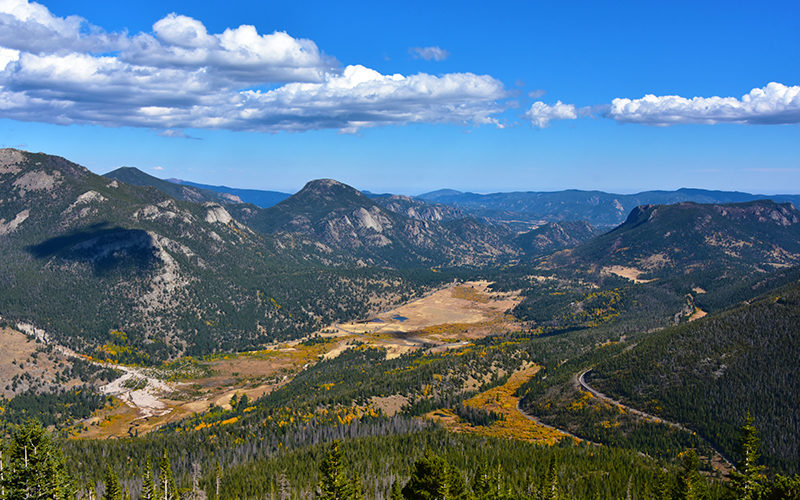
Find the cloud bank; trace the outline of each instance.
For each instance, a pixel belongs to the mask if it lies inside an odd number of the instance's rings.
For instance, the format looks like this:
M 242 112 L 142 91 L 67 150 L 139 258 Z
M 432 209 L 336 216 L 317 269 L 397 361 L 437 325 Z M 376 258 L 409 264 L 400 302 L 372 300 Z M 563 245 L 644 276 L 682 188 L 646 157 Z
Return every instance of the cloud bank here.
M 205 128 L 270 132 L 311 130 L 331 128 L 349 132 L 368 127 L 415 123 L 499 124 L 494 116 L 505 109 L 499 101 L 507 95 L 502 83 L 490 76 L 468 73 L 399 75 L 385 75 L 360 65 L 343 66 L 332 57 L 325 55 L 312 40 L 295 38 L 284 32 L 260 34 L 254 26 L 245 25 L 211 34 L 200 20 L 172 13 L 154 23 L 152 33 L 109 33 L 77 16 L 62 18 L 53 15 L 44 5 L 24 0 L 0 0 L 0 117 L 65 124 L 81 123 L 108 126 L 148 127 L 163 130 Z M 446 50 L 440 54 L 425 52 L 433 58 L 446 57 Z M 165 135 L 180 136 L 175 131 Z
M 535 102 L 524 115 L 534 126 L 542 128 L 549 126 L 551 120 L 573 120 L 583 116 L 599 115 L 623 123 L 635 123 L 656 126 L 665 126 L 681 124 L 707 124 L 730 123 L 755 125 L 776 124 L 793 124 L 800 123 L 800 86 L 787 86 L 774 81 L 761 88 L 755 88 L 739 99 L 732 97 L 699 97 L 687 98 L 675 95 L 664 96 L 646 95 L 640 99 L 615 98 L 610 105 L 578 108 L 572 104 L 565 104 L 560 101 L 551 106 L 540 101 Z
M 762 88 L 756 88 L 738 99 L 731 97 L 695 97 L 690 99 L 679 96 L 663 96 L 647 95 L 642 98 L 633 100 L 624 98 L 614 99 L 607 113 L 609 117 L 620 122 L 637 123 L 652 125 L 668 125 L 689 123 L 706 124 L 729 123 L 754 124 L 779 124 L 800 123 L 800 86 L 787 86 L 774 81 Z

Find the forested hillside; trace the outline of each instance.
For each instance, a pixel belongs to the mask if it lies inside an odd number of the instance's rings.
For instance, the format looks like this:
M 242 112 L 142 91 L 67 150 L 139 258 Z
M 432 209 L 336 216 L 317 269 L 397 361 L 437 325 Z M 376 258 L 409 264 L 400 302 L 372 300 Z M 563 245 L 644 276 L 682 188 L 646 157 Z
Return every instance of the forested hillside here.
M 466 217 L 446 217 L 440 208 L 437 215 L 424 209 L 409 212 L 411 206 L 405 211 L 395 204 L 386 209 L 368 197 L 351 187 L 330 179 L 310 181 L 302 190 L 276 205 L 265 210 L 241 215 L 243 221 L 255 230 L 267 234 L 288 234 L 313 240 L 333 251 L 346 253 L 362 264 L 405 268 L 425 266 L 481 266 L 506 263 L 515 259 L 521 253 L 510 241 L 513 233 L 503 226 L 491 225 Z
M 196 202 L 200 203 L 205 202 L 216 202 L 221 204 L 240 203 L 244 201 L 237 196 L 226 193 L 221 193 L 192 186 L 185 186 L 169 182 L 155 177 L 145 173 L 138 169 L 131 167 L 121 167 L 110 172 L 103 174 L 104 177 L 136 186 L 145 186 L 154 187 L 177 200 Z
M 153 188 L 133 186 L 101 177 L 61 158 L 6 149 L 1 158 L 0 250 L 5 258 L 0 261 L 0 313 L 7 321 L 28 323 L 49 333 L 52 339 L 95 357 L 128 362 L 146 363 L 185 354 L 199 354 L 246 349 L 279 339 L 295 338 L 337 320 L 362 316 L 408 297 L 445 278 L 442 273 L 412 272 L 404 274 L 383 270 L 348 269 L 325 266 L 333 257 L 312 243 L 286 235 L 275 238 L 257 233 L 233 218 L 221 204 L 180 202 Z
M 687 289 L 698 287 L 708 290 L 727 286 L 747 276 L 762 275 L 800 262 L 800 213 L 792 205 L 763 200 L 737 204 L 709 205 L 686 203 L 671 205 L 640 206 L 632 211 L 625 222 L 611 231 L 588 241 L 569 251 L 561 252 L 547 258 L 546 264 L 553 267 L 619 274 L 640 281 L 656 279 L 682 282 Z
M 291 194 L 277 191 L 252 189 L 233 188 L 226 186 L 220 186 L 198 183 L 186 180 L 176 179 L 164 179 L 168 182 L 185 186 L 190 186 L 227 195 L 238 197 L 242 202 L 252 204 L 262 208 L 266 208 L 274 205 L 282 201 L 290 196 Z
M 642 340 L 636 347 L 621 354 L 599 362 L 588 379 L 605 393 L 616 395 L 633 406 L 670 419 L 686 423 L 733 456 L 737 454 L 736 430 L 748 411 L 752 414 L 756 426 L 762 430 L 763 454 L 768 463 L 791 472 L 799 472 L 797 458 L 800 454 L 800 386 L 797 376 L 797 360 L 800 355 L 800 282 L 774 291 L 751 303 L 709 318 L 660 332 Z
M 469 211 L 397 196 L 368 196 L 333 180 L 312 181 L 301 191 L 267 210 L 244 203 L 220 204 L 210 192 L 198 203 L 181 186 L 125 169 L 116 173 L 143 186 L 98 176 L 62 158 L 7 149 L 0 152 L 0 252 L 0 322 L 51 344 L 31 345 L 19 331 L 2 414 L 11 449 L 22 434 L 45 440 L 44 430 L 26 421 L 31 415 L 65 436 L 115 436 L 123 439 L 58 441 L 68 460 L 48 465 L 64 478 L 81 478 L 74 492 L 128 491 L 138 499 L 155 475 L 174 491 L 205 491 L 210 498 L 315 497 L 326 478 L 354 485 L 345 498 L 417 498 L 423 475 L 446 490 L 444 498 L 693 498 L 725 498 L 735 487 L 724 482 L 725 457 L 740 461 L 738 434 L 749 407 L 761 435 L 768 474 L 797 472 L 799 390 L 792 368 L 800 352 L 800 267 L 789 267 L 800 260 L 800 214 L 790 205 L 764 201 L 719 205 L 680 204 L 638 207 L 621 226 L 604 233 L 585 222 L 553 222 L 519 234 L 505 223 L 468 216 Z M 58 343 L 74 349 L 57 351 L 86 371 L 85 386 L 70 378 L 70 362 L 53 355 Z M 149 384 L 165 387 L 148 393 L 151 406 L 136 406 L 133 394 Z M 112 378 L 130 391 L 100 387 Z M 341 456 L 333 460 L 333 440 L 341 440 Z M 67 390 L 52 389 L 68 379 Z

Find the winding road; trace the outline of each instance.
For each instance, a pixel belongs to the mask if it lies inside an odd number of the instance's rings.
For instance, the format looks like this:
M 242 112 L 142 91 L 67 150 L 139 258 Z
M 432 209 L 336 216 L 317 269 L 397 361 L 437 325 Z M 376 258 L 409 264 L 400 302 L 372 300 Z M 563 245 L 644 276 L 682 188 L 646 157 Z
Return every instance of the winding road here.
M 591 394 L 596 398 L 603 401 L 619 407 L 630 413 L 649 421 L 666 425 L 673 428 L 699 436 L 699 434 L 683 425 L 678 423 L 669 421 L 643 411 L 628 406 L 619 401 L 612 398 L 593 388 L 586 381 L 584 376 L 593 370 L 589 368 L 576 375 L 577 384 L 583 389 Z M 733 464 L 721 451 L 716 448 L 707 440 L 701 437 L 716 455 L 719 460 L 731 468 L 736 468 Z

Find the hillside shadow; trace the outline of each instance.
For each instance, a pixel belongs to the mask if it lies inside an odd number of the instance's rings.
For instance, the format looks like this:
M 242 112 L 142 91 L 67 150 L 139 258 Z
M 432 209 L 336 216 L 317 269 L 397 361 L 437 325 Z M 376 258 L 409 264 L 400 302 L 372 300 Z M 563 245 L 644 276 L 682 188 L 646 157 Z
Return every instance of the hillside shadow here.
M 61 236 L 47 239 L 38 244 L 29 246 L 25 249 L 34 257 L 40 259 L 55 257 L 65 260 L 90 264 L 96 274 L 101 275 L 128 268 L 139 271 L 149 270 L 160 263 L 152 239 L 146 231 L 138 229 L 128 229 L 117 226 L 112 226 L 107 222 L 101 222 Z

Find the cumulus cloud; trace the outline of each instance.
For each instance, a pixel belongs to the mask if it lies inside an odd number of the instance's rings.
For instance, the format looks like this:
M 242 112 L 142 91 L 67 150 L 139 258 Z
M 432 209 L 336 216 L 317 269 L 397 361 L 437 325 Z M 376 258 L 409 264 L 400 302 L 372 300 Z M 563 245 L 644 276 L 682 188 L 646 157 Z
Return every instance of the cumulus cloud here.
M 161 166 L 155 166 L 151 168 L 153 169 L 152 170 L 158 171 L 162 171 L 165 169 Z
M 449 52 L 437 46 L 431 46 L 427 47 L 413 47 L 408 50 L 416 59 L 423 59 L 427 61 L 433 60 L 438 62 L 445 60 L 449 56 Z
M 65 52 L 70 50 L 91 51 L 120 50 L 126 43 L 125 35 L 107 33 L 78 16 L 70 16 L 63 18 L 55 16 L 43 5 L 25 0 L 0 0 L 0 47 L 30 52 Z
M 254 26 L 245 25 L 210 34 L 202 21 L 172 13 L 154 23 L 152 32 L 133 35 L 107 33 L 78 17 L 58 18 L 42 5 L 24 0 L 0 0 L 0 113 L 7 118 L 65 124 L 78 123 L 156 128 L 165 136 L 180 137 L 184 128 L 219 128 L 268 132 L 330 128 L 352 131 L 366 127 L 419 122 L 444 123 L 500 124 L 494 116 L 505 108 L 499 101 L 507 96 L 503 84 L 489 76 L 463 73 L 438 75 L 386 75 L 359 65 L 342 66 L 334 59 L 323 54 L 312 40 L 295 38 L 281 31 L 261 35 Z
M 540 101 L 533 103 L 531 107 L 523 116 L 529 119 L 533 125 L 539 128 L 547 128 L 552 120 L 573 120 L 578 118 L 579 111 L 574 104 L 564 104 L 559 100 L 553 106 Z
M 667 125 L 691 123 L 702 124 L 731 123 L 754 124 L 777 124 L 800 123 L 800 86 L 788 86 L 773 82 L 761 88 L 754 88 L 740 99 L 732 97 L 701 97 L 687 98 L 675 95 L 663 96 L 647 95 L 639 99 L 615 98 L 607 112 L 607 116 L 621 122 L 638 123 L 650 125 Z

